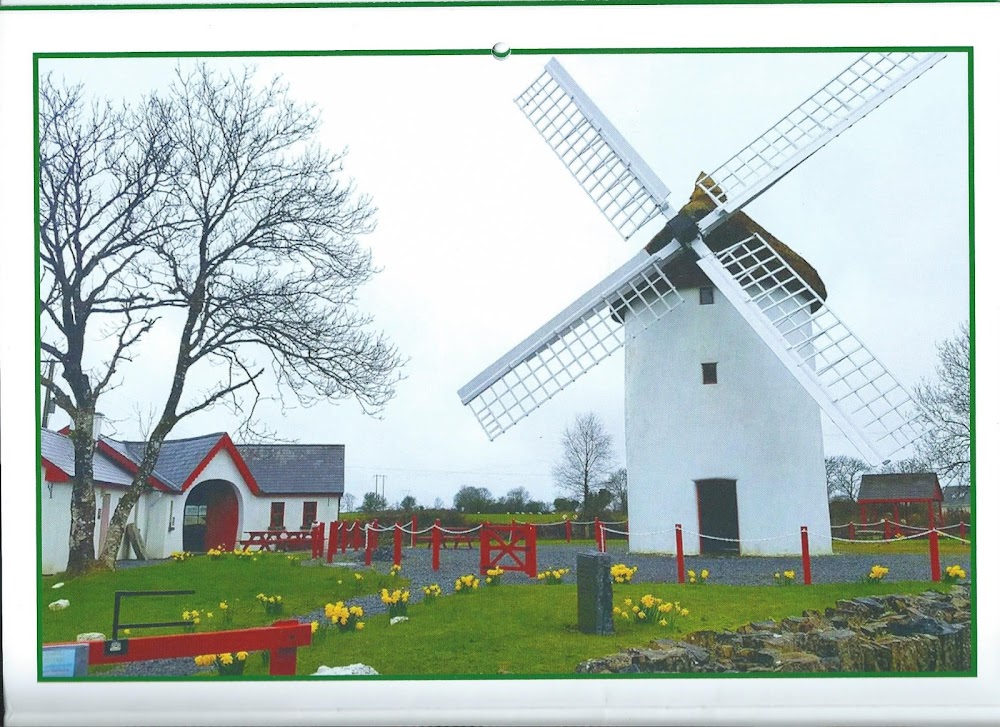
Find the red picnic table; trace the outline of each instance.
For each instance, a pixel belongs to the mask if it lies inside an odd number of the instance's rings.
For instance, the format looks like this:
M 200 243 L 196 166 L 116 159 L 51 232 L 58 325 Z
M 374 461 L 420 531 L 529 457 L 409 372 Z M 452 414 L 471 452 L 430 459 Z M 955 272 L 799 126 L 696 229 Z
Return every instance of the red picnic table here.
M 312 535 L 310 530 L 289 531 L 285 530 L 266 530 L 262 531 L 247 531 L 249 537 L 240 541 L 245 548 L 257 545 L 260 551 L 285 550 L 302 550 L 311 547 Z

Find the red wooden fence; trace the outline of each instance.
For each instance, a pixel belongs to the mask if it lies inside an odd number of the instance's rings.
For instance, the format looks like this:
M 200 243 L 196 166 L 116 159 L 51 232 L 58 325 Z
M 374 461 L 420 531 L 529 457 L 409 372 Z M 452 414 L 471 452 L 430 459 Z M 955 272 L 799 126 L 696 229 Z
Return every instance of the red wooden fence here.
M 484 524 L 480 531 L 480 574 L 485 575 L 487 570 L 498 567 L 508 571 L 518 571 L 526 573 L 531 578 L 537 578 L 537 560 L 536 529 L 533 524 L 514 524 L 508 525 Z M 508 560 L 504 560 L 505 556 L 509 556 Z

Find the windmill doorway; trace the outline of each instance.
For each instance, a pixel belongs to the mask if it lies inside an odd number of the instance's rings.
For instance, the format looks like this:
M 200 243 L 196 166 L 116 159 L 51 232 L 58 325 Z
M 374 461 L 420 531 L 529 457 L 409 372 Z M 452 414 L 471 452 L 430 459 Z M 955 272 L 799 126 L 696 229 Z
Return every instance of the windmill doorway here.
M 728 479 L 709 479 L 696 481 L 696 488 L 699 519 L 700 545 L 700 554 L 723 554 L 740 555 L 739 535 L 739 525 L 736 488 L 736 481 Z
M 236 542 L 239 519 L 239 500 L 233 486 L 224 480 L 210 480 L 196 485 L 191 491 L 185 502 L 182 539 L 184 551 L 204 552 L 211 548 L 222 547 L 231 551 Z

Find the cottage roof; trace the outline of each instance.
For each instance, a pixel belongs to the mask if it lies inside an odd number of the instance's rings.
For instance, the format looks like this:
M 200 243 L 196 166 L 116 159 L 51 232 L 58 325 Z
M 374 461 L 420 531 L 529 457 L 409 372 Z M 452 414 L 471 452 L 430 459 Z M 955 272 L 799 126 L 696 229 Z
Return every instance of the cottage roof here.
M 163 442 L 154 472 L 155 476 L 172 489 L 180 491 L 190 475 L 205 459 L 222 438 L 227 435 L 223 432 L 182 439 L 167 440 Z M 140 463 L 145 452 L 146 442 L 127 441 L 117 441 L 103 436 L 101 440 L 136 464 Z
M 345 445 L 319 444 L 237 444 L 237 449 L 256 480 L 262 492 L 266 494 L 294 494 L 299 493 L 322 494 L 342 494 L 344 490 Z
M 887 501 L 903 502 L 924 501 L 940 501 L 944 498 L 936 473 L 904 473 L 896 474 L 862 475 L 859 493 L 858 502 Z
M 179 493 L 195 478 L 210 458 L 223 449 L 229 452 L 252 492 L 267 495 L 324 494 L 335 495 L 344 494 L 345 445 L 305 444 L 234 445 L 225 432 L 218 432 L 189 438 L 165 440 L 152 475 L 160 489 Z M 94 456 L 95 480 L 114 484 L 129 485 L 132 481 L 132 473 L 141 461 L 146 447 L 146 442 L 116 440 L 103 435 Z M 67 435 L 42 429 L 42 457 L 70 476 L 74 476 L 74 453 L 72 441 Z
M 41 429 L 41 455 L 44 460 L 57 468 L 70 478 L 75 477 L 75 455 L 73 441 L 66 435 L 46 429 Z M 95 451 L 93 463 L 95 482 L 112 485 L 127 486 L 132 483 L 132 474 L 99 451 Z
M 969 486 L 956 486 L 951 486 L 942 488 L 945 506 L 953 508 L 969 508 L 971 504 L 971 498 Z

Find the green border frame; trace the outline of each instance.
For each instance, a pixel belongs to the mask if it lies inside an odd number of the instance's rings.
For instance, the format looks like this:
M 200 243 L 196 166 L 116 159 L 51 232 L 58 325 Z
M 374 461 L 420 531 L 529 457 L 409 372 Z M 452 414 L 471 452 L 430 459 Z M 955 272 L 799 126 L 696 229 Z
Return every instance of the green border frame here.
M 742 48 L 720 47 L 675 48 L 511 48 L 508 56 L 568 55 L 769 54 L 922 51 L 965 53 L 967 61 L 968 162 L 968 227 L 969 283 L 971 460 L 970 467 L 970 524 L 976 533 L 976 478 L 975 253 L 974 57 L 974 46 L 908 46 L 772 47 L 763 46 Z M 33 84 L 34 240 L 34 286 L 36 299 L 35 326 L 35 414 L 36 462 L 41 462 L 41 419 L 40 280 L 39 62 L 45 60 L 139 58 L 212 58 L 380 56 L 490 56 L 492 48 L 430 49 L 238 51 L 62 52 L 34 53 L 32 59 Z M 486 675 L 482 674 L 345 676 L 338 680 L 388 681 L 519 680 L 655 679 L 690 679 L 901 678 L 976 677 L 978 673 L 978 621 L 977 580 L 970 580 L 971 621 L 971 670 L 960 672 L 785 673 L 619 674 Z M 46 683 L 89 682 L 190 682 L 198 679 L 187 676 L 134 677 L 92 676 L 72 678 L 42 677 L 42 611 L 41 538 L 36 536 L 37 682 Z M 475 2 L 363 3 L 301 3 L 309 7 L 384 7 L 450 5 L 663 4 L 658 2 L 636 3 L 615 0 L 577 3 L 566 0 L 539 0 L 521 3 L 479 1 Z M 234 681 L 309 681 L 309 676 L 261 676 L 240 676 Z M 36 468 L 36 535 L 41 532 L 42 473 Z M 970 548 L 970 570 L 977 574 L 975 541 Z M 240 7 L 287 7 L 279 2 L 262 5 L 241 3 Z M 238 7 L 177 4 L 163 7 Z M 692 4 L 717 4 L 709 0 L 692 0 Z M 925 0 L 929 2 L 956 2 L 960 0 Z M 851 2 L 847 0 L 820 0 L 824 2 Z M 769 1 L 782 5 L 787 0 Z M 19 6 L 15 9 L 39 9 Z

